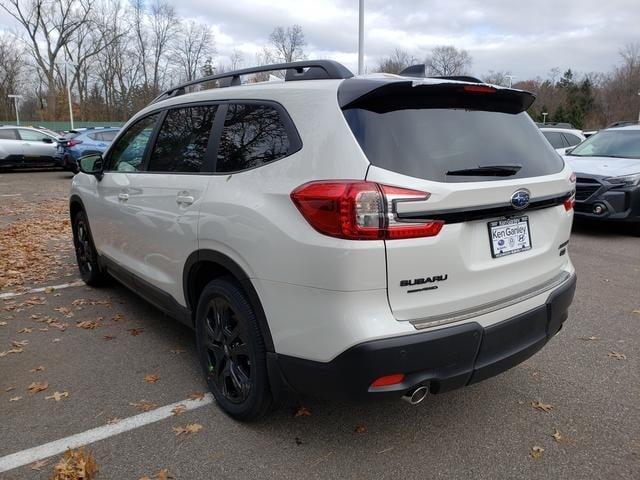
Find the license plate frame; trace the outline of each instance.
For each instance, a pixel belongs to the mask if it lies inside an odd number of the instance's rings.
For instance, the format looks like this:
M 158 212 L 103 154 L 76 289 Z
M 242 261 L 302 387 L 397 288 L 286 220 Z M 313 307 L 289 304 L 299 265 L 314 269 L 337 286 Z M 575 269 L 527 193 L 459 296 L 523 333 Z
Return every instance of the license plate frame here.
M 527 251 L 532 249 L 531 232 L 529 218 L 526 214 L 521 216 L 507 217 L 487 222 L 489 241 L 492 258 L 499 258 Z M 511 226 L 511 230 L 507 229 Z

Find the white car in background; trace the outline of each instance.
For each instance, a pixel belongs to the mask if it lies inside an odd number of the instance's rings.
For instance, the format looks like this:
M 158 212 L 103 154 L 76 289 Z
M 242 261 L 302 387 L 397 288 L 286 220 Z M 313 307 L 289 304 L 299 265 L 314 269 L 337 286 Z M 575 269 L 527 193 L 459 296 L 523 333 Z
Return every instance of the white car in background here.
M 548 127 L 540 127 L 542 133 L 556 151 L 562 155 L 566 153 L 567 150 L 576 146 L 586 139 L 586 137 L 581 130 L 569 128 L 555 127 Z

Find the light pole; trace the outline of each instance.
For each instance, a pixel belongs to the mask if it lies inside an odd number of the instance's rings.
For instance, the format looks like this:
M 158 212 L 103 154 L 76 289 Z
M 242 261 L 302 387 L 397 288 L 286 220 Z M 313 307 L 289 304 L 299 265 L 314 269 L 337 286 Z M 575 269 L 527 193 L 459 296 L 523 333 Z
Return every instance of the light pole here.
M 359 32 L 358 55 L 358 74 L 361 75 L 364 73 L 364 0 L 359 0 Z
M 508 87 L 511 88 L 512 88 L 513 78 L 515 78 L 515 76 L 513 75 L 505 75 L 505 79 L 506 77 L 509 81 Z
M 639 108 L 638 119 L 638 124 L 640 124 L 640 110 Z M 638 96 L 640 96 L 640 92 L 638 92 Z
M 14 99 L 14 103 L 16 114 L 16 125 L 19 126 L 20 124 L 19 114 L 18 101 L 20 99 L 23 97 L 22 95 L 10 94 L 9 93 L 8 98 L 12 98 Z
M 68 78 L 67 71 L 67 66 L 70 65 L 74 66 L 76 65 L 72 62 L 66 60 L 60 63 L 64 64 L 65 81 L 67 89 L 68 99 L 69 112 L 70 120 L 70 129 L 73 130 L 74 128 L 74 123 L 72 105 L 71 89 L 71 85 Z
M 546 118 L 548 114 L 548 112 L 542 112 L 543 120 L 543 124 L 546 124 Z

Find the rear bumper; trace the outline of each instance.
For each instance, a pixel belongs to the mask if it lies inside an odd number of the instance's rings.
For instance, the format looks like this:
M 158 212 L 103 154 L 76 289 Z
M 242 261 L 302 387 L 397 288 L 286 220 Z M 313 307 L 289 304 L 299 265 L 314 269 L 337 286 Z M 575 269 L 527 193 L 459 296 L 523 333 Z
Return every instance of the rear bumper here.
M 344 399 L 361 399 L 389 395 L 397 396 L 418 385 L 428 385 L 431 393 L 440 393 L 469 385 L 498 374 L 526 360 L 546 344 L 561 328 L 574 295 L 576 279 L 574 274 L 570 279 L 551 293 L 546 304 L 534 309 L 485 328 L 475 322 L 424 332 L 365 342 L 352 347 L 329 362 L 317 362 L 284 355 L 270 354 L 269 361 L 270 377 L 277 376 L 278 387 L 284 386 L 299 393 L 320 397 Z M 379 377 L 403 372 L 406 378 L 402 383 L 387 387 L 369 388 L 373 381 Z

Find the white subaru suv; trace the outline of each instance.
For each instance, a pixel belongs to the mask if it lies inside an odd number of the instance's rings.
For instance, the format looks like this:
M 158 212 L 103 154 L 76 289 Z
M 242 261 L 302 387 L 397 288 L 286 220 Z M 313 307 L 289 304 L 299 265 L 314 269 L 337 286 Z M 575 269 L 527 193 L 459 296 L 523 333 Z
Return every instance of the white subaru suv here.
M 195 330 L 199 357 L 208 385 L 221 408 L 235 418 L 248 419 L 262 415 L 288 392 L 328 397 L 360 399 L 394 395 L 418 404 L 424 397 L 474 383 L 504 371 L 531 356 L 561 329 L 573 298 L 576 276 L 567 252 L 573 215 L 575 177 L 525 112 L 535 99 L 529 92 L 488 85 L 469 77 L 425 78 L 423 68 L 411 68 L 402 75 L 353 76 L 343 65 L 330 61 L 306 61 L 236 71 L 183 84 L 161 95 L 127 123 L 105 154 L 83 157 L 69 199 L 78 265 L 84 282 L 97 286 L 108 274 Z M 241 84 L 241 76 L 269 70 L 284 70 L 284 81 Z

